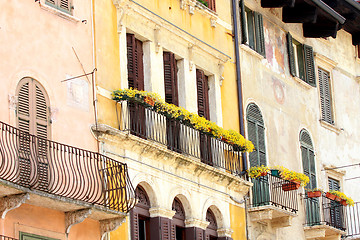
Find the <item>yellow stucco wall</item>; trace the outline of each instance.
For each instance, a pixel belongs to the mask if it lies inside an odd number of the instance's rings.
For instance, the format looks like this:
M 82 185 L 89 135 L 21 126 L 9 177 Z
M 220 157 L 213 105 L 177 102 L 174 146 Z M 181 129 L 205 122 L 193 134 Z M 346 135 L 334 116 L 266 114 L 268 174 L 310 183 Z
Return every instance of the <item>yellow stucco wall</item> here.
M 245 209 L 234 205 L 230 204 L 230 217 L 231 229 L 234 231 L 232 235 L 232 239 L 235 240 L 241 240 L 246 239 L 246 228 Z
M 129 217 L 126 218 L 126 222 L 121 225 L 117 230 L 110 233 L 110 240 L 131 239 L 130 238 L 128 233 L 129 227 L 129 223 L 130 219 Z

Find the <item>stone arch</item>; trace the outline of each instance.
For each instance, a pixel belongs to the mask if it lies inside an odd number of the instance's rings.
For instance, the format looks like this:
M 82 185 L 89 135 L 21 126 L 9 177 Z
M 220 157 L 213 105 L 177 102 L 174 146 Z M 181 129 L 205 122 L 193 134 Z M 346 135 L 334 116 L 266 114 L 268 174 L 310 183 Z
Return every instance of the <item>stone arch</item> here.
M 214 215 L 215 216 L 218 229 L 229 228 L 230 228 L 230 216 L 226 216 L 229 215 L 229 214 L 223 206 L 222 208 L 219 204 L 220 201 L 217 201 L 215 198 L 211 197 L 205 202 L 202 212 L 202 220 L 206 221 L 206 218 L 207 210 L 210 209 Z
M 135 190 L 138 185 L 139 185 L 145 190 L 148 197 L 150 201 L 150 206 L 153 207 L 158 207 L 159 203 L 158 204 L 158 199 L 156 194 L 157 186 L 151 179 L 150 176 L 142 173 L 141 174 L 139 173 L 134 177 L 132 181 Z
M 167 204 L 170 210 L 173 202 L 173 201 L 176 197 L 180 200 L 185 212 L 185 215 L 186 219 L 192 218 L 192 214 L 193 215 L 191 206 L 190 201 L 191 200 L 189 191 L 180 186 L 175 186 L 170 192 L 169 197 L 169 201 Z

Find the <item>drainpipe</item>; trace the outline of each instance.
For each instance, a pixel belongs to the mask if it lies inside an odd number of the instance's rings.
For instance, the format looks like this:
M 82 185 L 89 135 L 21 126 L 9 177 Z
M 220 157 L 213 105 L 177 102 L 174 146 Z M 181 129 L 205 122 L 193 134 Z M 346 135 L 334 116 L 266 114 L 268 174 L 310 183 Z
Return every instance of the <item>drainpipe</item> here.
M 239 36 L 238 17 L 237 4 L 238 0 L 232 0 L 232 7 L 233 25 L 233 29 L 235 49 L 236 74 L 237 82 L 237 90 L 239 109 L 240 134 L 241 133 L 245 138 L 245 131 L 243 117 L 244 116 L 243 105 L 242 85 L 241 78 L 240 58 L 239 47 Z M 247 194 L 244 198 L 245 202 L 245 217 L 246 235 L 246 239 L 249 239 L 248 223 L 247 208 L 246 198 L 249 196 Z M 247 157 L 246 153 L 242 153 L 243 165 L 244 171 L 243 169 L 242 175 L 246 175 L 247 165 Z
M 232 12 L 233 20 L 233 29 L 235 49 L 236 74 L 237 82 L 238 104 L 239 102 L 239 113 L 240 131 L 241 135 L 245 136 L 244 122 L 243 119 L 243 99 L 242 92 L 241 71 L 240 64 L 239 43 L 239 30 L 237 18 L 237 0 L 232 0 L 232 8 L 233 14 Z M 246 174 L 247 166 L 247 157 L 246 153 L 242 153 L 243 165 L 244 169 L 242 173 L 242 175 Z

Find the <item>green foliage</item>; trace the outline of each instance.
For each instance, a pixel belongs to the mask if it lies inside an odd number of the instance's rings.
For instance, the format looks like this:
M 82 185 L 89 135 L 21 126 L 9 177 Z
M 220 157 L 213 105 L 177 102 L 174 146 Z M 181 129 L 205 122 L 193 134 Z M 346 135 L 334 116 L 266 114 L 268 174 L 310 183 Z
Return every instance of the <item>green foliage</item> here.
M 201 3 L 207 7 L 208 7 L 208 2 L 205 0 L 196 0 Z

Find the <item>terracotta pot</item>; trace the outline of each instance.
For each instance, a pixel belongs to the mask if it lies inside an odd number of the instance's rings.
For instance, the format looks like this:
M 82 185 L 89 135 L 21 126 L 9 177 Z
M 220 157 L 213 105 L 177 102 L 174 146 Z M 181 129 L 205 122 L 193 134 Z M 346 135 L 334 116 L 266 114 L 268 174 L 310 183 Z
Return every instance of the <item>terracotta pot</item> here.
M 340 204 L 344 205 L 342 206 L 347 206 L 348 205 L 346 201 L 347 200 L 341 199 Z
M 265 176 L 269 173 L 267 172 L 263 172 L 262 171 L 261 176 Z
M 309 198 L 321 197 L 321 191 L 314 191 L 312 192 L 307 192 L 308 199 Z
M 326 196 L 327 198 L 331 200 L 335 200 L 336 196 L 337 195 L 332 194 L 328 192 L 327 191 Z
M 285 191 L 289 191 L 296 190 L 300 187 L 300 183 L 298 182 L 289 182 L 291 183 L 286 183 L 282 185 L 282 190 Z
M 147 97 L 145 97 L 144 100 L 144 102 L 150 105 L 150 106 L 154 106 L 155 102 L 153 98 Z
M 335 201 L 340 202 L 341 200 L 341 198 L 337 196 L 335 197 Z

